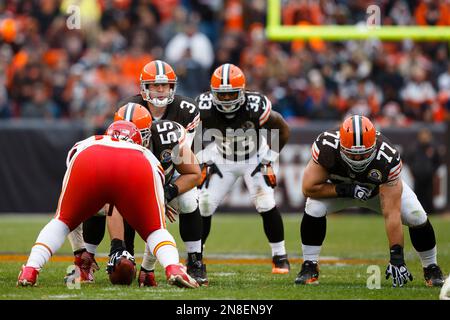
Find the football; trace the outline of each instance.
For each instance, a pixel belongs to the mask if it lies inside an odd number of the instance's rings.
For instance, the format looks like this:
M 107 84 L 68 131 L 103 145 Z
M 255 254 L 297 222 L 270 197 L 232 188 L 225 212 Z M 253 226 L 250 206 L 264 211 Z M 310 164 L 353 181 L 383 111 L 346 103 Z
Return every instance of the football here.
M 135 263 L 125 257 L 120 257 L 112 272 L 109 274 L 109 278 L 112 284 L 117 285 L 129 285 L 133 282 L 136 277 L 136 268 Z

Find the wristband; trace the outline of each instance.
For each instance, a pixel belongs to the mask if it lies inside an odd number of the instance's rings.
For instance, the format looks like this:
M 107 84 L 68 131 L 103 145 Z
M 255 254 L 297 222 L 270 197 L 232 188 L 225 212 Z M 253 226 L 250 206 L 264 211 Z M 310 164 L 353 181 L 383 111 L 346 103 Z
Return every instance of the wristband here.
M 393 245 L 390 249 L 390 263 L 394 265 L 400 265 L 405 263 L 404 258 L 403 248 L 400 245 L 396 244 L 397 245 Z
M 168 183 L 164 188 L 165 197 L 167 201 L 168 202 L 172 201 L 174 198 L 178 196 L 179 192 L 178 186 L 176 184 Z
M 353 189 L 351 184 L 345 183 L 335 184 L 335 190 L 337 194 L 338 197 L 353 197 Z

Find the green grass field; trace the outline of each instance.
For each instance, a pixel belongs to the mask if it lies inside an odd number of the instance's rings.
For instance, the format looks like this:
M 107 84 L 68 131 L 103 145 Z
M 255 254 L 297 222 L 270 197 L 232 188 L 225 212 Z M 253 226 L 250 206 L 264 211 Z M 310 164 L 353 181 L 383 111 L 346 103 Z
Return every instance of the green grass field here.
M 214 215 L 212 229 L 206 247 L 205 255 L 210 285 L 193 290 L 176 288 L 166 284 L 162 267 L 156 268 L 159 287 L 141 289 L 135 284 L 128 286 L 111 286 L 105 270 L 106 264 L 105 259 L 100 259 L 101 271 L 96 272 L 96 284 L 82 285 L 80 289 L 68 289 L 63 282 L 63 277 L 70 262 L 51 262 L 41 271 L 38 288 L 17 288 L 15 284 L 20 267 L 24 262 L 40 230 L 50 219 L 51 215 L 0 215 L 0 300 L 37 299 L 93 299 L 106 300 L 117 299 L 194 300 L 208 299 L 221 300 L 308 300 L 349 299 L 409 299 L 438 300 L 439 289 L 425 287 L 420 262 L 411 245 L 407 229 L 405 228 L 405 256 L 407 264 L 415 279 L 404 288 L 391 288 L 391 282 L 384 279 L 384 272 L 388 257 L 388 248 L 382 217 L 375 215 L 350 215 L 336 214 L 328 217 L 327 235 L 322 251 L 323 260 L 320 271 L 320 284 L 316 286 L 299 286 L 294 284 L 294 279 L 300 269 L 301 248 L 299 230 L 301 215 L 283 214 L 287 250 L 291 261 L 292 272 L 287 275 L 271 275 L 270 248 L 264 235 L 260 217 L 256 214 L 218 214 Z M 450 270 L 450 217 L 437 215 L 429 217 L 436 231 L 439 264 L 447 274 Z M 370 274 L 366 272 L 369 265 L 379 265 L 382 274 L 381 289 L 368 289 L 366 283 Z M 178 223 L 168 226 L 177 241 L 181 257 L 185 258 L 185 249 L 178 232 Z M 67 240 L 56 256 L 71 256 L 70 246 Z M 98 252 L 106 254 L 109 250 L 106 236 Z M 137 245 L 137 253 L 143 252 L 144 242 Z

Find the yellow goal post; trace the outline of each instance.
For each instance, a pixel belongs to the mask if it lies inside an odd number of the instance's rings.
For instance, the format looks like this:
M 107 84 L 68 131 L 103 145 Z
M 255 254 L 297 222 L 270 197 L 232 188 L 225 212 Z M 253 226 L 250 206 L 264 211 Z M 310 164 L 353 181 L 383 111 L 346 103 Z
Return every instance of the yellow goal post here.
M 291 26 L 285 26 L 281 24 L 281 0 L 268 0 L 266 34 L 267 38 L 272 41 L 288 41 L 302 39 L 320 39 L 328 41 L 362 40 L 367 39 L 374 38 L 386 41 L 400 41 L 405 39 L 409 39 L 417 41 L 443 41 L 450 40 L 450 26 L 384 26 L 352 25 Z

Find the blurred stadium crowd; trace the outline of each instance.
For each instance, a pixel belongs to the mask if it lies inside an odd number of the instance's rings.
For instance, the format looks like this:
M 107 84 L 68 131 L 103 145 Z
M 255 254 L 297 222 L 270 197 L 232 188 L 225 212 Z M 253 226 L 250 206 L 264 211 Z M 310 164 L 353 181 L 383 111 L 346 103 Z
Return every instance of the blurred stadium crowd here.
M 274 106 L 292 124 L 313 120 L 339 120 L 353 112 L 373 118 L 380 125 L 406 126 L 414 121 L 441 122 L 450 118 L 450 68 L 448 43 L 429 42 L 415 43 L 410 41 L 396 42 L 364 41 L 324 42 L 319 39 L 307 41 L 271 42 L 264 37 L 267 0 L 14 0 L 0 1 L 0 118 L 59 118 L 84 119 L 95 126 L 101 126 L 110 121 L 119 99 L 139 92 L 139 77 L 141 69 L 149 60 L 163 59 L 173 66 L 178 76 L 177 93 L 193 97 L 209 88 L 210 73 L 221 63 L 230 62 L 241 67 L 247 76 L 248 89 L 260 91 L 269 96 Z M 382 14 L 381 25 L 450 25 L 450 0 L 385 0 L 375 1 L 353 0 L 283 0 L 282 19 L 285 25 L 302 24 L 365 24 L 367 6 L 374 3 L 380 6 Z M 80 14 L 80 29 L 69 29 L 67 24 L 72 4 L 76 4 Z

